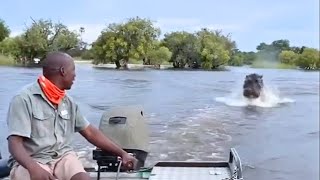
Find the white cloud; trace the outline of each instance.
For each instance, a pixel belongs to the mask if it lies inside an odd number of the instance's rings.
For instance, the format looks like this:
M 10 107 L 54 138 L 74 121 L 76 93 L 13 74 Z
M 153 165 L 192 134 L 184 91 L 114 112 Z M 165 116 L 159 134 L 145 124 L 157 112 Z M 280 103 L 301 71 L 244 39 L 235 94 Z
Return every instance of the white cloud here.
M 13 31 L 10 33 L 10 37 L 14 37 L 19 35 L 23 33 L 23 31 L 21 30 L 15 30 L 17 31 Z
M 9 36 L 12 37 L 18 36 L 19 35 L 23 33 L 27 26 L 25 25 L 23 26 L 18 26 L 11 28 L 11 32 Z

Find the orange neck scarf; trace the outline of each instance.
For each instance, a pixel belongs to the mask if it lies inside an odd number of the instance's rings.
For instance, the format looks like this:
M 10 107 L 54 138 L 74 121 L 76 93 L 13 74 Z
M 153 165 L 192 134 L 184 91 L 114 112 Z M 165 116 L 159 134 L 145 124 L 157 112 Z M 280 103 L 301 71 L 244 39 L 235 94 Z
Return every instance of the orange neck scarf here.
M 42 90 L 50 102 L 54 104 L 54 105 L 58 105 L 65 95 L 65 91 L 60 89 L 49 80 L 42 75 L 38 78 L 38 80 L 39 84 L 42 89 Z

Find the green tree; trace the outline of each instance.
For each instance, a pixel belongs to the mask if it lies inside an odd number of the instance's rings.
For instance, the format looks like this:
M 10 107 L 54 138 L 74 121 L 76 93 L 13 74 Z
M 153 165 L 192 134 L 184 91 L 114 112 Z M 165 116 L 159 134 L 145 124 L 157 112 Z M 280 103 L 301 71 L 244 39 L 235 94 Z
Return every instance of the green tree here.
M 263 42 L 259 44 L 256 48 L 258 51 L 266 50 L 269 49 L 270 46 Z
M 289 40 L 283 39 L 279 40 L 277 40 L 272 42 L 271 45 L 275 49 L 278 51 L 290 50 L 290 44 Z
M 0 42 L 4 40 L 4 39 L 10 35 L 10 30 L 8 26 L 6 24 L 4 20 L 0 19 Z
M 86 49 L 88 45 L 87 43 L 83 41 L 83 33 L 85 32 L 85 28 L 84 27 L 80 27 L 79 29 L 80 37 L 79 47 L 78 48 L 81 53 L 84 52 L 85 48 Z
M 301 54 L 306 47 L 304 46 L 300 47 L 302 48 L 294 46 L 289 48 L 291 49 L 290 50 L 294 52 L 294 53 Z
M 181 32 L 174 32 L 167 34 L 164 35 L 164 38 L 162 42 L 162 45 L 166 46 L 172 53 L 171 59 L 170 60 L 173 64 L 174 69 L 175 68 L 183 68 L 187 65 L 190 67 L 194 68 L 198 68 L 200 65 L 199 43 L 198 39 L 197 39 L 196 35 L 183 31 L 179 31 Z
M 205 29 L 200 30 L 202 31 L 197 32 L 198 38 L 199 36 L 200 46 L 200 51 L 202 66 L 203 69 L 215 69 L 222 65 L 226 65 L 230 59 L 233 49 L 236 47 L 235 42 L 231 41 L 230 36 L 226 36 L 222 35 L 221 31 L 212 31 Z
M 267 44 L 263 42 L 258 45 L 256 49 L 259 51 L 277 51 L 290 50 L 290 44 L 289 40 L 283 39 L 279 40 L 276 40 L 271 43 L 272 44 Z
M 290 50 L 290 44 L 289 40 L 283 39 L 279 39 L 281 40 L 276 40 L 271 43 L 272 44 L 267 44 L 263 42 L 258 45 L 256 49 L 258 50 L 257 54 L 256 55 L 257 60 L 264 61 L 269 61 L 278 62 L 279 58 L 278 58 L 280 53 L 285 50 Z
M 120 65 L 119 61 L 122 59 L 122 52 L 125 47 L 123 46 L 126 46 L 122 43 L 124 45 L 121 45 L 121 40 L 117 38 L 117 34 L 112 26 L 116 26 L 114 24 L 110 24 L 108 28 L 103 32 L 101 34 L 98 38 L 93 44 L 92 49 L 94 59 L 92 63 L 97 64 L 101 63 L 105 64 L 109 62 L 114 62 L 118 61 L 119 65 L 118 69 L 119 67 L 120 69 Z
M 296 61 L 296 65 L 301 68 L 306 69 L 319 69 L 320 67 L 320 54 L 319 50 L 312 48 L 305 48 L 302 54 L 301 53 Z
M 234 55 L 231 59 L 230 58 L 229 65 L 234 66 L 241 66 L 245 63 L 242 62 L 244 62 L 244 58 L 243 54 L 236 54 L 238 55 Z
M 244 56 L 244 64 L 249 65 L 251 65 L 256 59 L 257 58 L 256 53 L 251 51 L 252 52 L 243 52 Z
M 237 50 L 239 49 L 234 49 L 232 52 L 232 54 L 228 64 L 232 66 L 238 66 L 247 65 L 251 65 L 256 59 L 256 53 L 251 51 L 251 52 L 244 52 Z
M 296 53 L 292 51 L 285 50 L 283 51 L 279 54 L 279 59 L 281 63 L 288 64 L 295 64 L 295 63 L 298 58 L 298 54 L 296 54 Z
M 20 52 L 20 50 L 17 42 L 18 42 L 19 37 L 8 37 L 6 38 L 2 41 L 0 43 L 0 52 L 4 55 L 8 56 L 15 57 L 19 56 Z
M 167 62 L 171 59 L 172 53 L 167 47 L 163 47 L 162 45 L 162 47 L 155 49 L 154 49 L 150 51 L 149 52 L 147 56 L 148 56 L 148 59 L 150 59 L 150 63 L 151 65 L 160 66 L 163 62 Z
M 33 21 L 32 25 L 26 29 L 24 33 L 16 38 L 15 40 L 19 50 L 19 54 L 16 54 L 16 58 L 17 62 L 26 65 L 34 63 L 34 58 L 38 58 L 42 61 L 45 57 L 46 53 L 53 51 L 63 51 L 65 52 L 71 49 L 76 47 L 79 43 L 78 34 L 69 30 L 66 26 L 60 23 L 53 24 L 51 20 L 45 20 L 41 19 L 38 21 Z
M 82 59 L 86 60 L 90 60 L 94 59 L 93 49 L 84 49 L 83 51 L 82 49 L 81 58 Z
M 236 48 L 233 52 L 232 50 L 232 54 L 230 59 L 228 63 L 229 65 L 234 66 L 242 66 L 244 64 L 245 54 L 237 49 Z
M 148 52 L 153 49 L 153 41 L 160 36 L 160 29 L 154 27 L 152 22 L 150 20 L 137 17 L 135 18 L 130 18 L 126 23 L 122 24 L 121 23 L 117 24 L 114 23 L 109 25 L 101 34 L 97 40 L 97 41 L 93 43 L 95 61 L 94 59 L 95 64 L 110 62 L 115 62 L 118 68 L 122 67 L 127 69 L 127 64 L 130 58 L 138 59 L 142 59 L 146 57 Z

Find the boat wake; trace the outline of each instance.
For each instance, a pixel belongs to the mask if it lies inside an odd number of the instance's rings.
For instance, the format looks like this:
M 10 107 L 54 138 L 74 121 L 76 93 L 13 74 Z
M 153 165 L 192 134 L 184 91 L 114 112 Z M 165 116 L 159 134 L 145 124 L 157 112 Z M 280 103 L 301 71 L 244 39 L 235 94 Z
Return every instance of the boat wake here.
M 237 106 L 241 107 L 246 106 L 250 106 L 265 107 L 263 108 L 270 107 L 275 107 L 282 104 L 291 103 L 295 102 L 294 100 L 286 97 L 281 97 L 281 96 L 277 88 L 264 85 L 266 86 L 263 88 L 261 96 L 259 98 L 250 100 L 250 99 L 245 98 L 242 94 L 242 88 L 237 88 L 237 91 L 233 91 L 230 95 L 223 97 L 217 97 L 214 99 L 218 102 L 219 102 L 223 103 L 229 106 Z

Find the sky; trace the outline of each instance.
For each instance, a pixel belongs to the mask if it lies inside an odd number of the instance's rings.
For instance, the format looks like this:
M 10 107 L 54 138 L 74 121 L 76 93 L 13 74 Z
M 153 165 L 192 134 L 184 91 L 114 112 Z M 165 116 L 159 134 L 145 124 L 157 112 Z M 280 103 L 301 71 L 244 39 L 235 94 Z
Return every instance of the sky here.
M 319 49 L 319 0 L 219 0 L 189 0 L 185 1 L 179 0 L 162 0 L 160 1 L 142 0 L 57 0 L 53 1 L 43 0 L 2 0 L 0 8 L 0 18 L 4 20 L 11 30 L 11 36 L 19 35 L 24 29 L 32 23 L 31 17 L 36 20 L 41 18 L 50 19 L 54 22 L 60 22 L 66 25 L 72 30 L 77 30 L 81 27 L 86 28 L 82 38 L 89 43 L 95 41 L 100 33 L 109 23 L 118 22 L 122 22 L 131 17 L 138 16 L 142 18 L 148 18 L 154 21 L 154 25 L 161 28 L 162 35 L 172 31 L 185 31 L 194 32 L 204 27 L 212 29 L 221 29 L 225 34 L 230 33 L 232 40 L 236 41 L 237 47 L 242 51 L 256 51 L 256 46 L 262 42 L 269 43 L 275 40 L 284 39 L 288 39 L 291 46 L 305 46 Z

